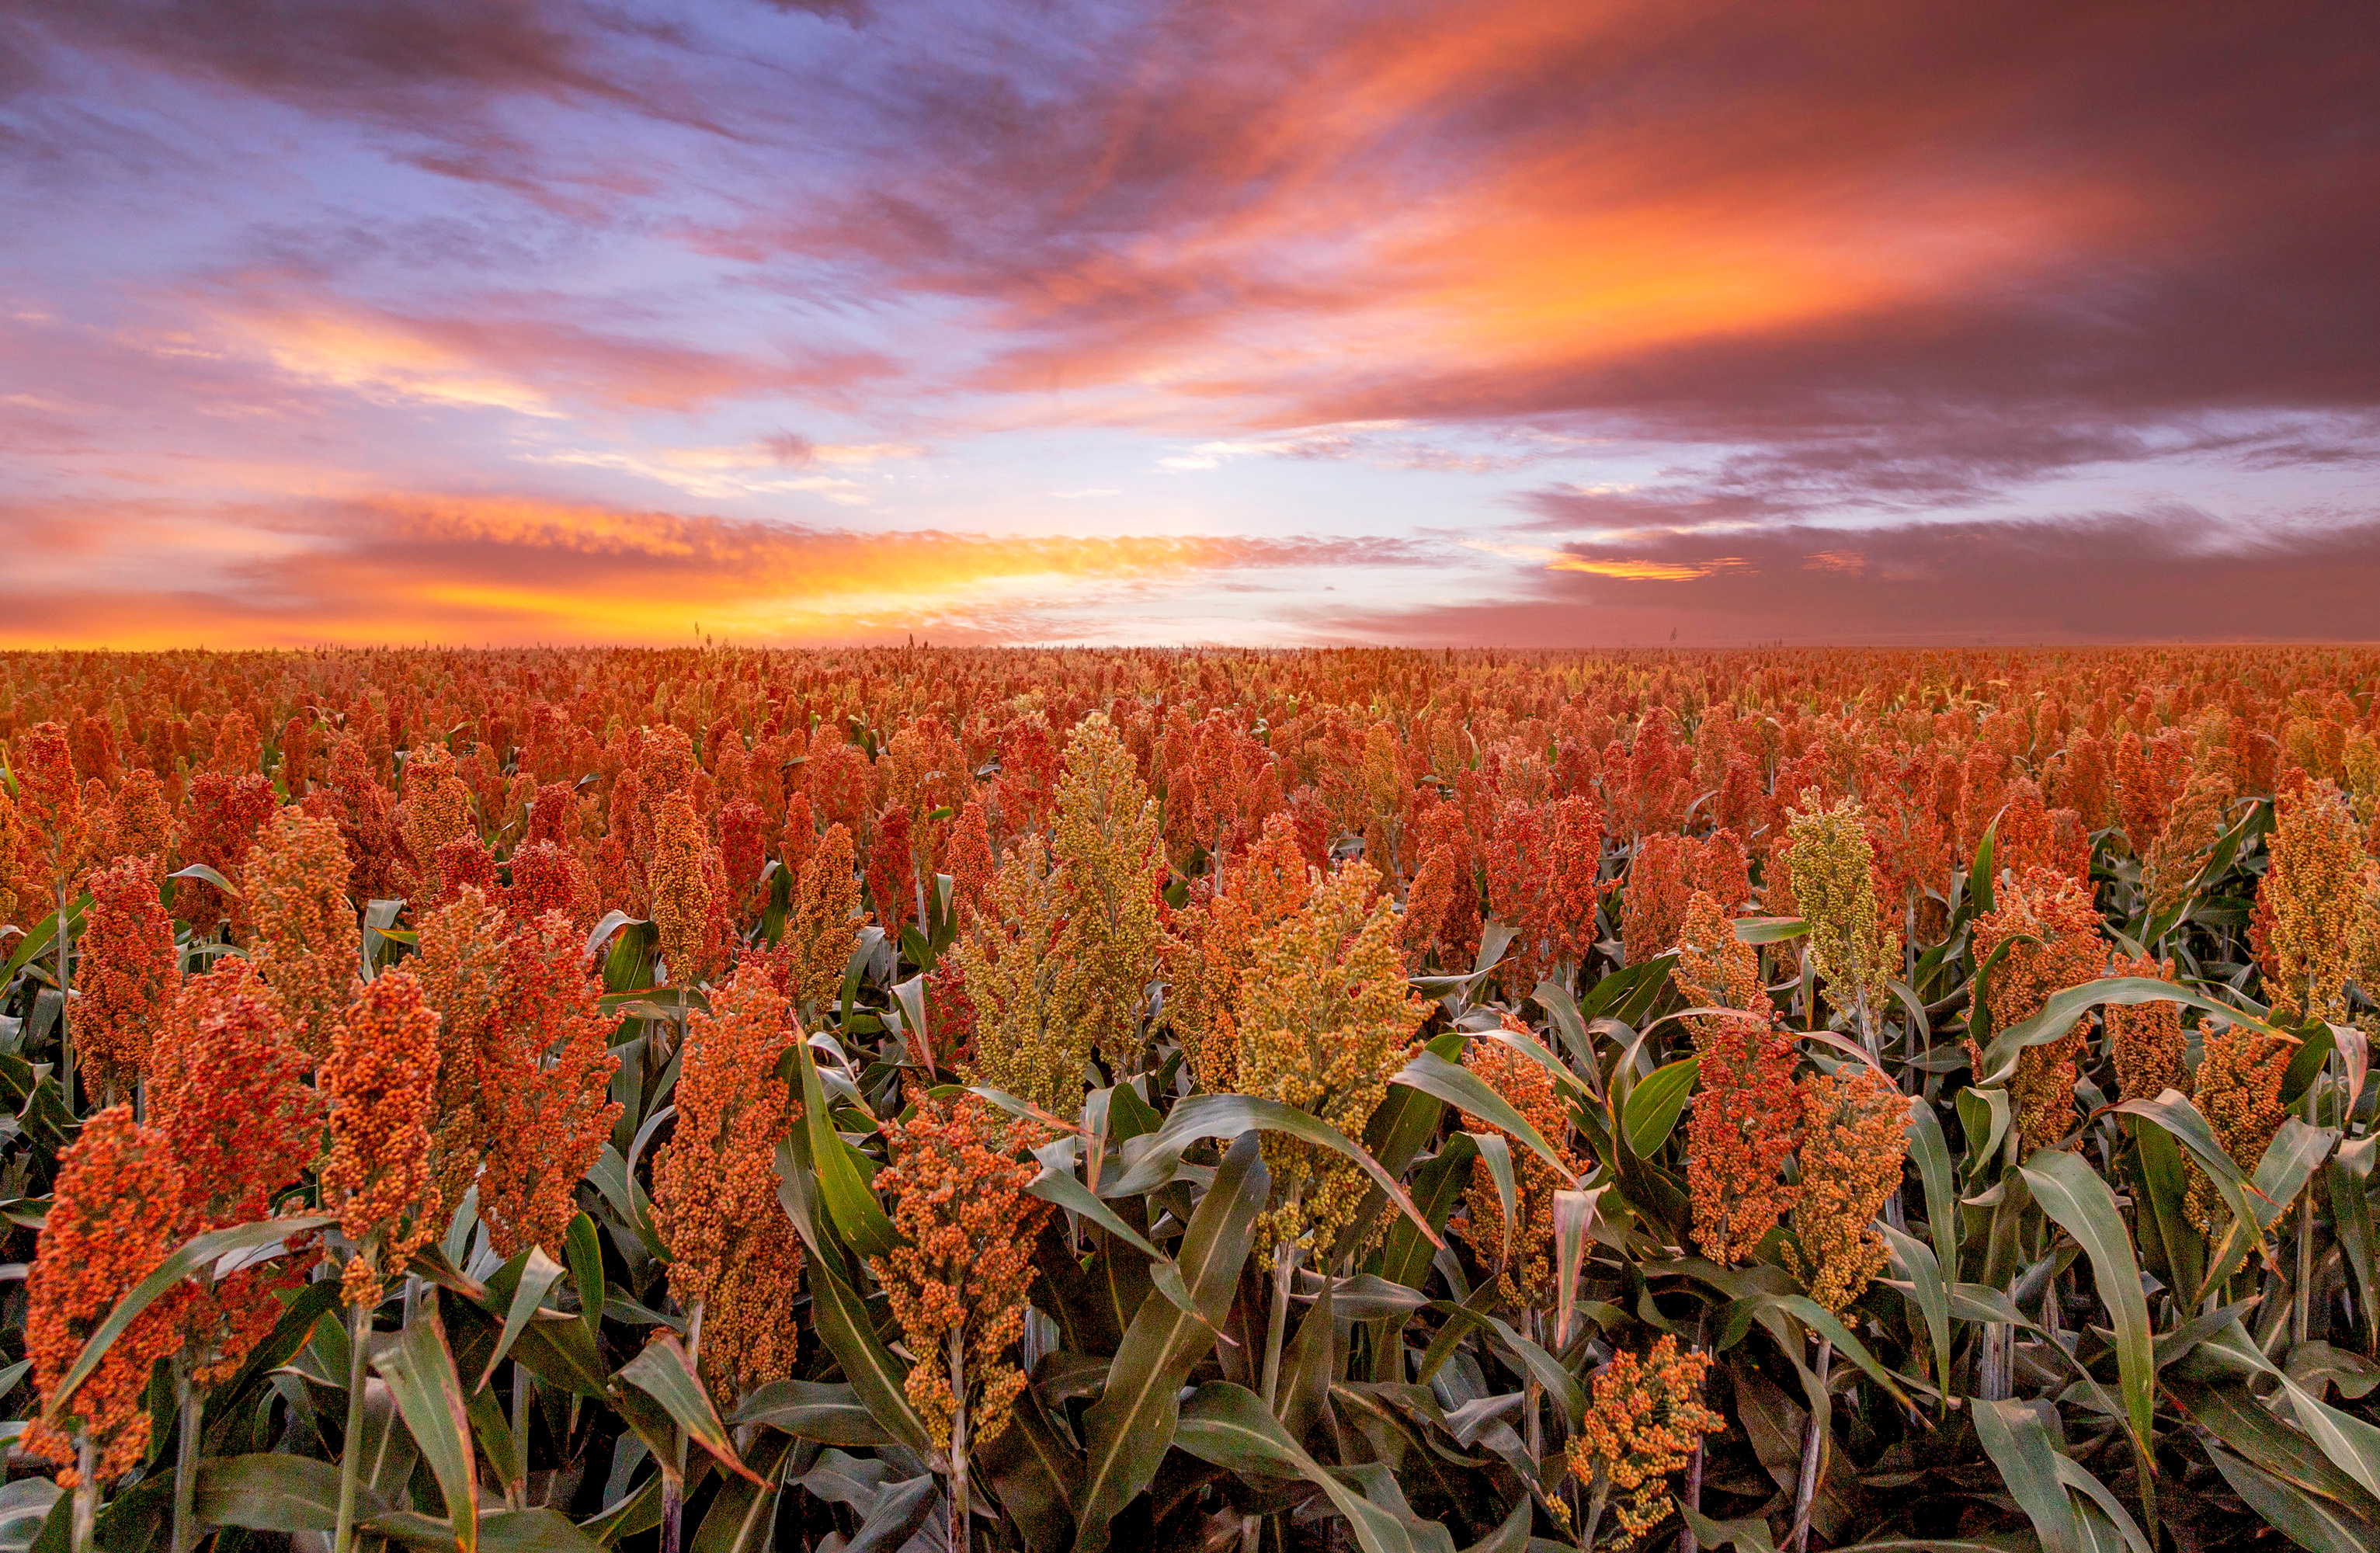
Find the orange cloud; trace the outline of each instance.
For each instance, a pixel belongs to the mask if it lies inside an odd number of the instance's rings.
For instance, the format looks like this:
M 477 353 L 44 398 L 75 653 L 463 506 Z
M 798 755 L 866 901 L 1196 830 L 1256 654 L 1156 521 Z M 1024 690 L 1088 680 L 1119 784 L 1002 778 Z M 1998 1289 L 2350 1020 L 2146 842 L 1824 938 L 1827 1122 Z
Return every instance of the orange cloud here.
M 917 530 L 872 533 L 515 498 L 394 496 L 370 500 L 214 513 L 147 506 L 107 513 L 0 512 L 0 542 L 72 528 L 141 534 L 139 560 L 110 547 L 88 548 L 29 588 L 0 588 L 0 643 L 18 646 L 285 645 L 431 639 L 507 643 L 685 641 L 694 630 L 750 642 L 835 642 L 928 631 L 949 637 L 1031 634 L 1026 621 L 1090 608 L 1139 589 L 1176 589 L 1226 571 L 1333 563 L 1345 553 L 1330 541 L 1188 536 L 1007 537 Z M 1368 542 L 1363 557 L 1394 564 L 1398 549 Z

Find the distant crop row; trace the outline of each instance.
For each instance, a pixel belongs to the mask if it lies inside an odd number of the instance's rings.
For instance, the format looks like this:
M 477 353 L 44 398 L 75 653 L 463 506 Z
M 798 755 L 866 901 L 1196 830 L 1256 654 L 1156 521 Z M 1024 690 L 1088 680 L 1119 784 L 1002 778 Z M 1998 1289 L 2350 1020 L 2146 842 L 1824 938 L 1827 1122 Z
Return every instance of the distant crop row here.
M 0 1339 L 1 1553 L 402 1547 L 499 1553 L 1361 1548 L 1365 1553 L 1696 1548 L 2185 1553 L 2380 1547 L 2380 1263 L 2372 1204 L 2380 926 L 2380 651 L 2338 649 L 1972 653 L 1043 652 L 912 649 L 832 652 L 418 651 L 0 657 Z

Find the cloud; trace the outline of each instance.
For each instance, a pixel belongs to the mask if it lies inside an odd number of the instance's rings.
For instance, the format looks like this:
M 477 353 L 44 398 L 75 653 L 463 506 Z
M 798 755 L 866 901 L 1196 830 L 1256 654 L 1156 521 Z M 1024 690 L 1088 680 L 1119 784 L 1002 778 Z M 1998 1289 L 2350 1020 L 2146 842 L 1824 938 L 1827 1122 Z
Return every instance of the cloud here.
M 2248 528 L 2188 508 L 2121 513 L 2079 513 L 2024 522 L 1933 521 L 1849 528 L 1789 521 L 1718 532 L 1640 530 L 1610 542 L 1491 547 L 1529 567 L 1511 601 L 1397 612 L 1346 612 L 1327 624 L 1354 636 L 1427 644 L 1585 646 L 1661 643 L 1674 630 L 1682 645 L 2040 642 L 2366 640 L 2380 631 L 2370 601 L 2380 595 L 2380 516 Z
M 1312 539 L 1185 536 L 1003 537 L 930 530 L 866 531 L 486 496 L 391 495 L 375 499 L 201 508 L 165 501 L 122 504 L 103 511 L 20 504 L 0 506 L 0 544 L 46 556 L 45 564 L 0 581 L 0 640 L 18 645 L 291 645 L 420 639 L 517 643 L 682 640 L 699 620 L 710 633 L 775 642 L 853 640 L 932 628 L 940 635 L 1014 639 L 1061 629 L 1099 635 L 1100 604 L 1147 614 L 1152 601 L 1231 574 L 1250 576 L 1299 568 L 1416 564 L 1423 549 Z

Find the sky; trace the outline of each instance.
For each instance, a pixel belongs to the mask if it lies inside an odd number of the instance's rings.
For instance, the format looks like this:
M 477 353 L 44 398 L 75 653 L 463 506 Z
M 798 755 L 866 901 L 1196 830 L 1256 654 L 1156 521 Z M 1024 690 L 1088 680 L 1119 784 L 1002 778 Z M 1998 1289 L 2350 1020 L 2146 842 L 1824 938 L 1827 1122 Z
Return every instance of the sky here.
M 1181 3 L 894 0 L 0 0 L 0 646 L 997 642 L 1608 646 L 2380 638 L 2380 8 L 2371 5 L 1522 0 Z

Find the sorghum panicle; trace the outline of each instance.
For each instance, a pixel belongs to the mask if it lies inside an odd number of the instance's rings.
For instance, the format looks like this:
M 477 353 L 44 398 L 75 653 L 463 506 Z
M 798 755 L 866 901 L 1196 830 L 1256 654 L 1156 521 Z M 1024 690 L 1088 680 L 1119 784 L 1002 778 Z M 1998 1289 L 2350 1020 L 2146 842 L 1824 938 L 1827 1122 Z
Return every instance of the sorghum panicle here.
M 1863 1062 L 1847 1062 L 1833 1074 L 1808 1074 L 1799 1083 L 1804 1129 L 1798 1153 L 1799 1185 L 1791 1218 L 1800 1250 L 1787 1243 L 1787 1264 L 1804 1280 L 1814 1302 L 1838 1313 L 1859 1296 L 1886 1262 L 1886 1246 L 1873 1221 L 1901 1185 L 1906 1147 L 1908 1101 L 1886 1078 Z
M 619 1064 L 607 1047 L 607 1036 L 616 1022 L 600 1013 L 600 985 L 589 973 L 575 926 L 558 911 L 534 920 L 514 922 L 504 940 L 502 993 L 486 1053 L 488 1147 L 479 1208 L 498 1254 L 508 1256 L 532 1244 L 558 1254 L 576 1207 L 576 1185 L 601 1151 L 623 1108 L 609 1097 L 609 1084 Z
M 26 1277 L 25 1352 L 46 1412 L 87 1341 L 121 1299 L 168 1256 L 181 1214 L 182 1178 L 168 1140 L 154 1129 L 137 1125 L 128 1103 L 104 1109 L 83 1124 L 76 1142 L 62 1152 L 50 1210 L 38 1239 L 36 1258 Z M 102 1481 L 116 1478 L 141 1462 L 150 1438 L 150 1415 L 145 1401 L 152 1366 L 177 1346 L 178 1334 L 166 1310 L 154 1305 L 120 1336 L 52 1422 L 37 1416 L 22 1438 L 24 1451 L 40 1459 L 73 1462 L 77 1438 L 88 1434 L 95 1448 L 95 1472 Z M 61 1486 L 73 1486 L 79 1479 L 71 1468 L 57 1474 Z
M 1366 864 L 1355 861 L 1318 882 L 1302 910 L 1253 938 L 1237 1001 L 1237 1074 L 1240 1092 L 1293 1104 L 1350 1136 L 1358 1135 L 1394 1075 L 1413 1055 L 1415 1035 L 1430 1005 L 1408 993 L 1391 901 L 1376 893 L 1379 876 Z M 1316 1146 L 1268 1136 L 1264 1146 L 1274 1185 L 1274 1205 L 1257 1229 L 1260 1244 L 1299 1241 L 1321 1251 L 1352 1222 L 1369 1183 L 1352 1162 Z
M 330 1031 L 359 971 L 360 932 L 357 910 L 347 898 L 348 857 L 337 823 L 285 807 L 277 812 L 248 855 L 242 882 L 255 927 L 249 957 L 284 1007 L 298 1022 L 299 1044 L 317 1059 L 328 1050 Z
M 2326 781 L 2281 795 L 2267 845 L 2271 863 L 2256 895 L 2252 937 L 2275 1017 L 2290 1021 L 2311 1017 L 2339 1023 L 2349 1017 L 2345 985 L 2374 954 L 2380 924 L 2374 914 L 2374 864 L 2362 849 L 2362 830 L 2348 801 L 2335 785 Z
M 753 1387 L 789 1375 L 798 1342 L 793 1311 L 802 1262 L 799 1242 L 776 1199 L 775 1147 L 802 1115 L 793 1086 L 775 1075 L 780 1058 L 802 1037 L 792 1008 L 759 964 L 747 960 L 714 995 L 712 1013 L 692 1014 L 683 1052 L 674 1132 L 654 1160 L 653 1196 L 657 1227 L 670 1253 L 669 1289 L 683 1308 L 703 1307 L 700 1369 L 715 1398 L 729 1404 Z
M 797 888 L 782 942 L 791 954 L 790 989 L 798 1007 L 814 1009 L 831 1006 L 836 999 L 863 923 L 855 848 L 849 830 L 839 822 L 830 827 L 800 870 Z
M 1026 1193 L 1040 1169 L 1031 1158 L 1016 1158 L 1038 1139 L 1037 1130 L 1011 1121 L 977 1096 L 962 1095 L 946 1099 L 925 1098 L 912 1118 L 886 1123 L 889 1166 L 876 1177 L 876 1188 L 891 1195 L 892 1222 L 906 1243 L 869 1261 L 915 1359 L 904 1388 L 938 1446 L 948 1449 L 956 1408 L 948 1353 L 953 1333 L 961 1341 L 974 1443 L 987 1442 L 1002 1433 L 1026 1381 L 1010 1351 L 1023 1332 L 1026 1293 L 1035 1276 L 1033 1252 L 1050 1206 Z
M 320 1173 L 324 1206 L 341 1215 L 341 1231 L 354 1248 L 342 1277 L 343 1295 L 351 1305 L 374 1303 L 385 1277 L 401 1269 L 413 1253 L 444 1228 L 431 1170 L 430 1119 L 438 1079 L 439 1019 L 409 970 L 386 971 L 364 987 L 334 1026 L 330 1053 L 317 1083 L 330 1103 L 331 1152 Z
M 2186 1040 L 2181 1023 L 2181 1004 L 2170 1001 L 2131 1005 L 2107 1004 L 2104 1014 L 2123 1100 L 2152 1099 L 2168 1087 L 2190 1093 L 2191 1078 L 2184 1065 Z M 2175 962 L 2146 955 L 2135 960 L 2117 955 L 2107 969 L 2109 977 L 2175 980 Z M 2164 835 L 2174 834 L 2170 825 Z
M 1467 1132 L 1503 1134 L 1513 1163 L 1515 1207 L 1511 1239 L 1512 1258 L 1499 1272 L 1499 1291 L 1509 1304 L 1532 1309 L 1546 1309 L 1555 1302 L 1554 1193 L 1563 1184 L 1549 1166 L 1517 1138 L 1464 1111 L 1461 1123 Z M 1568 1147 L 1569 1108 L 1552 1075 L 1542 1065 L 1508 1044 L 1486 1038 L 1473 1038 L 1464 1049 L 1462 1062 L 1524 1117 L 1557 1151 L 1574 1177 L 1586 1173 L 1584 1164 Z M 1463 1198 L 1467 1211 L 1466 1236 L 1482 1266 L 1495 1266 L 1505 1256 L 1506 1232 L 1502 1198 L 1485 1159 L 1475 1161 Z M 1527 1027 L 1508 1013 L 1502 1017 L 1506 1029 L 1528 1035 Z
M 110 1094 L 126 1093 L 148 1063 L 152 1037 L 178 989 L 181 976 L 172 925 L 160 900 L 153 868 L 148 858 L 126 856 L 89 876 L 91 904 L 79 941 L 77 1034 L 95 1087 Z
M 1815 794 L 1804 794 L 1804 809 L 1791 819 L 1784 859 L 1801 914 L 1809 925 L 1809 953 L 1837 1006 L 1847 1010 L 1862 1000 L 1871 1015 L 1880 1015 L 1890 1001 L 1889 982 L 1901 972 L 1902 948 L 1899 934 L 1883 921 L 1875 887 L 1875 852 L 1861 807 L 1848 798 L 1831 808 L 1816 807 Z
M 1633 1539 L 1653 1527 L 1670 1511 L 1673 1501 L 1667 1489 L 1667 1474 L 1683 1468 L 1702 1436 L 1725 1429 L 1725 1419 L 1703 1403 L 1704 1388 L 1710 1360 L 1707 1354 L 1681 1353 L 1674 1336 L 1664 1334 L 1642 1360 L 1623 1349 L 1594 1378 L 1592 1401 L 1566 1452 L 1570 1471 L 1582 1484 L 1593 1484 L 1599 1478 L 1615 1491 L 1615 1511 L 1624 1535 Z
M 2098 978 L 2108 953 L 2091 893 L 2066 874 L 2036 868 L 2009 882 L 1999 892 L 1995 910 L 1975 921 L 1970 951 L 1979 969 L 2003 943 L 2009 947 L 1985 981 L 1980 995 L 1990 1030 L 1996 1034 L 2042 1013 L 2052 994 Z M 2017 1133 L 2022 1151 L 2056 1144 L 2066 1136 L 2073 1119 L 2076 1061 L 2090 1023 L 2088 1014 L 2057 1040 L 2022 1049 L 2009 1088 L 2017 1111 Z M 1981 1069 L 1981 1051 L 1971 1038 L 1968 1045 L 1972 1061 Z
M 1061 945 L 1069 1016 L 1084 1025 L 1095 1049 L 1120 1072 L 1141 1045 L 1140 1019 L 1164 938 L 1157 918 L 1158 890 L 1164 867 L 1159 846 L 1158 806 L 1138 772 L 1133 757 L 1105 717 L 1094 714 L 1070 735 L 1057 797 L 1058 814 L 1051 848 L 1069 905 Z

